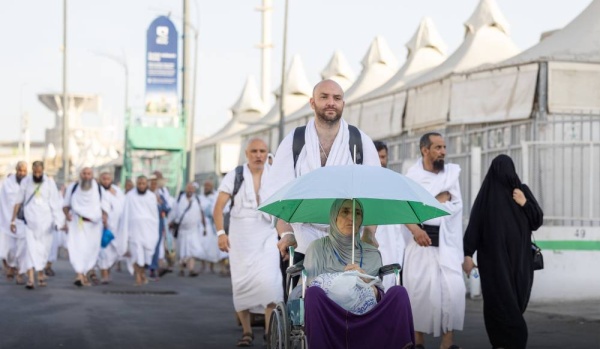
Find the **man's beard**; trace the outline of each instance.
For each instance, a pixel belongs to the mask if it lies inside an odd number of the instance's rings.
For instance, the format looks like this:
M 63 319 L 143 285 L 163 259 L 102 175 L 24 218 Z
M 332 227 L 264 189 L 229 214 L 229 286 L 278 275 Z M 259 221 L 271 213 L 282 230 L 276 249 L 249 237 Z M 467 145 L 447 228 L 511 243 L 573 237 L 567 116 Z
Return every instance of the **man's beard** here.
M 433 161 L 433 168 L 440 171 L 444 170 L 444 164 L 445 166 L 444 159 L 441 159 Z
M 143 191 L 138 188 L 136 188 L 136 189 L 138 193 L 138 194 L 143 195 L 147 192 L 148 188 L 144 189 Z
M 43 175 L 39 176 L 32 175 L 32 176 L 34 183 L 41 183 L 43 180 Z
M 16 180 L 18 184 L 20 184 L 22 179 L 25 177 L 23 176 L 16 175 Z
M 336 109 L 336 113 L 334 117 L 332 118 L 326 115 L 326 114 L 325 110 L 321 110 L 316 112 L 317 118 L 326 123 L 330 124 L 334 124 L 338 123 L 341 118 L 343 112 L 339 111 L 339 113 Z
M 92 179 L 86 180 L 81 179 L 80 181 L 81 189 L 85 191 L 89 190 L 90 189 L 92 185 Z
M 111 183 L 107 185 L 102 184 L 102 187 L 106 190 L 110 190 L 112 185 L 112 183 Z

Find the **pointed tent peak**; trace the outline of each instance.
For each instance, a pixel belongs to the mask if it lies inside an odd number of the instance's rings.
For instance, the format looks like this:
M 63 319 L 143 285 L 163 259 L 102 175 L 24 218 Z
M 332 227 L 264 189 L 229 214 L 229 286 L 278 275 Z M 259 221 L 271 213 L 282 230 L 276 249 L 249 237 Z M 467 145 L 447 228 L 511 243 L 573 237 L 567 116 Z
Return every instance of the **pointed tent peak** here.
M 340 50 L 336 50 L 326 66 L 321 72 L 321 77 L 323 80 L 328 79 L 333 79 L 339 77 L 350 80 L 353 80 L 355 76 L 349 63 L 346 58 Z
M 233 115 L 239 114 L 247 112 L 257 112 L 261 114 L 265 112 L 266 107 L 260 96 L 259 90 L 257 86 L 256 81 L 253 75 L 249 75 L 244 86 L 241 94 L 237 101 L 234 103 L 230 109 Z
M 285 82 L 285 91 L 286 95 L 301 95 L 310 96 L 312 92 L 312 87 L 307 78 L 302 61 L 299 55 L 295 54 L 286 73 Z M 274 93 L 278 98 L 280 95 L 281 86 L 279 86 Z
M 409 41 L 405 45 L 408 51 L 407 58 L 409 58 L 422 48 L 430 48 L 439 52 L 440 54 L 445 56 L 447 52 L 447 46 L 436 28 L 433 21 L 430 17 L 424 17 L 421 21 L 417 30 Z
M 495 27 L 509 36 L 510 25 L 499 8 L 495 0 L 480 0 L 479 4 L 469 19 L 465 23 L 466 31 L 466 35 L 473 34 L 483 27 Z
M 395 68 L 398 66 L 398 61 L 386 41 L 382 36 L 377 36 L 373 41 L 370 46 L 362 61 L 363 68 L 365 69 L 370 66 L 376 64 L 381 64 L 389 66 Z

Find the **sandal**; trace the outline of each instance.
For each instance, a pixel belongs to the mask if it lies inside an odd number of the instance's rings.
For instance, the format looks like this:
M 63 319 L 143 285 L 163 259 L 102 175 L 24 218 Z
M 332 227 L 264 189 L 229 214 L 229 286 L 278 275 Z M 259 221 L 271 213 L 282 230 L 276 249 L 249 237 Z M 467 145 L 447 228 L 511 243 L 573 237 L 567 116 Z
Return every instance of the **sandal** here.
M 190 277 L 196 277 L 200 275 L 200 273 L 194 271 L 190 271 L 188 275 Z
M 15 269 L 11 267 L 8 268 L 6 274 L 7 281 L 12 282 L 14 279 L 14 275 L 15 271 L 14 271 Z
M 78 287 L 82 287 L 83 286 L 83 282 L 79 279 L 78 279 L 74 281 L 74 285 Z
M 19 285 L 25 285 L 26 283 L 24 279 L 24 278 L 23 274 L 20 274 L 16 276 L 16 284 Z
M 238 341 L 236 346 L 239 347 L 249 347 L 253 346 L 253 343 L 254 337 L 252 333 L 243 333 L 242 338 L 239 340 Z
M 88 277 L 91 282 L 91 284 L 95 285 L 99 285 L 100 284 L 100 280 L 99 279 L 95 273 L 93 273 L 88 276 Z M 90 282 L 88 281 L 86 286 L 90 285 Z M 84 285 L 86 284 L 84 281 Z
M 33 290 L 35 287 L 33 281 L 28 281 L 25 286 L 25 288 L 29 290 Z
M 45 279 L 38 279 L 38 286 L 41 287 L 46 287 L 47 285 L 47 283 Z

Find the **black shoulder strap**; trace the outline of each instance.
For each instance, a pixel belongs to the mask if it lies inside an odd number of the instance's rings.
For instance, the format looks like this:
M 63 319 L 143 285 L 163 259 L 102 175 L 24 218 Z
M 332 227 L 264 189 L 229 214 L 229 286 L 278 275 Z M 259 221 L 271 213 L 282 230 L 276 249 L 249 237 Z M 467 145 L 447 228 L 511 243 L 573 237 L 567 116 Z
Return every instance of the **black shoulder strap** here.
M 361 165 L 363 162 L 363 156 L 362 139 L 361 134 L 358 128 L 352 125 L 348 125 L 349 132 L 350 136 L 349 146 L 351 155 L 355 162 L 357 164 Z M 356 159 L 354 159 L 354 145 L 356 145 Z
M 79 182 L 76 182 L 71 191 L 71 197 L 76 190 L 78 188 Z M 100 184 L 97 183 L 98 190 L 100 199 L 102 199 L 102 189 L 100 185 Z
M 243 173 L 243 165 L 240 165 L 235 168 L 235 176 L 233 192 L 232 192 L 230 204 L 230 209 L 233 207 L 234 203 L 234 198 L 239 191 L 244 180 Z
M 294 170 L 296 167 L 297 161 L 300 153 L 305 144 L 305 134 L 306 126 L 300 126 L 295 129 L 293 139 L 293 144 L 292 151 L 293 149 L 293 154 Z
M 201 204 L 200 197 L 198 195 L 194 195 L 198 204 L 200 208 L 201 210 L 202 208 L 201 209 Z
M 357 158 L 355 161 L 356 164 L 363 164 L 363 158 L 362 137 L 358 128 L 352 125 L 348 125 L 349 132 L 350 134 L 349 147 L 352 158 L 354 159 L 354 145 L 356 145 L 356 150 Z M 300 153 L 305 144 L 305 134 L 306 126 L 302 126 L 296 128 L 294 132 L 293 145 L 293 149 L 294 170 L 296 167 L 297 162 Z
M 180 191 L 180 192 L 177 199 L 177 203 L 179 203 L 182 196 L 185 192 L 184 191 Z

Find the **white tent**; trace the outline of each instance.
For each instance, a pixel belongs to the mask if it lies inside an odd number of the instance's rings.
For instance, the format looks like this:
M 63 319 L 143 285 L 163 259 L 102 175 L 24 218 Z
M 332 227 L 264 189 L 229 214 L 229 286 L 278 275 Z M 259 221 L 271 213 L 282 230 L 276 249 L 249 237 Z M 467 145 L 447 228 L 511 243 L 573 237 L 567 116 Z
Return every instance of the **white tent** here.
M 196 145 L 197 150 L 196 153 L 196 173 L 223 173 L 237 165 L 241 139 L 239 133 L 246 128 L 248 124 L 257 122 L 266 111 L 266 107 L 262 101 L 256 82 L 253 76 L 249 76 L 240 96 L 230 109 L 232 117 L 226 125 L 210 137 L 203 140 Z M 206 168 L 207 164 L 217 166 L 214 168 Z M 235 154 L 232 156 L 227 156 L 227 154 Z
M 378 35 L 373 41 L 361 62 L 363 69 L 354 83 L 345 93 L 345 100 L 348 102 L 355 100 L 367 93 L 380 86 L 391 78 L 398 68 L 398 61 L 389 47 L 385 39 Z
M 426 17 L 422 20 L 413 36 L 406 45 L 408 53 L 406 61 L 393 77 L 380 87 L 365 95 L 353 103 L 355 109 L 359 108 L 358 124 L 362 130 L 375 139 L 381 139 L 400 133 L 402 129 L 402 117 L 406 101 L 406 91 L 400 90 L 406 83 L 422 75 L 442 63 L 446 58 L 446 46 L 435 28 L 432 20 Z
M 577 17 L 563 29 L 552 33 L 534 46 L 514 57 L 492 66 L 477 70 L 455 78 L 453 85 L 450 120 L 454 123 L 476 123 L 528 118 L 532 113 L 538 79 L 538 69 L 542 69 L 540 79 L 547 87 L 547 108 L 549 113 L 590 114 L 600 114 L 600 47 L 600 1 L 595 0 Z
M 304 105 L 306 105 L 312 93 L 312 85 L 308 82 L 302 62 L 299 56 L 295 55 L 286 74 L 285 82 L 284 115 L 291 115 Z M 242 140 L 246 140 L 255 137 L 259 137 L 265 140 L 270 148 L 276 148 L 278 141 L 278 126 L 280 115 L 280 87 L 275 91 L 276 97 L 276 102 L 264 117 L 251 126 L 241 132 Z
M 494 0 L 481 0 L 474 12 L 465 24 L 466 33 L 464 41 L 458 49 L 442 64 L 407 84 L 404 89 L 409 89 L 405 123 L 406 129 L 416 129 L 445 124 L 448 120 L 450 101 L 451 80 L 449 76 L 456 73 L 465 71 L 486 64 L 497 63 L 517 54 L 518 50 L 509 36 L 509 26 Z

